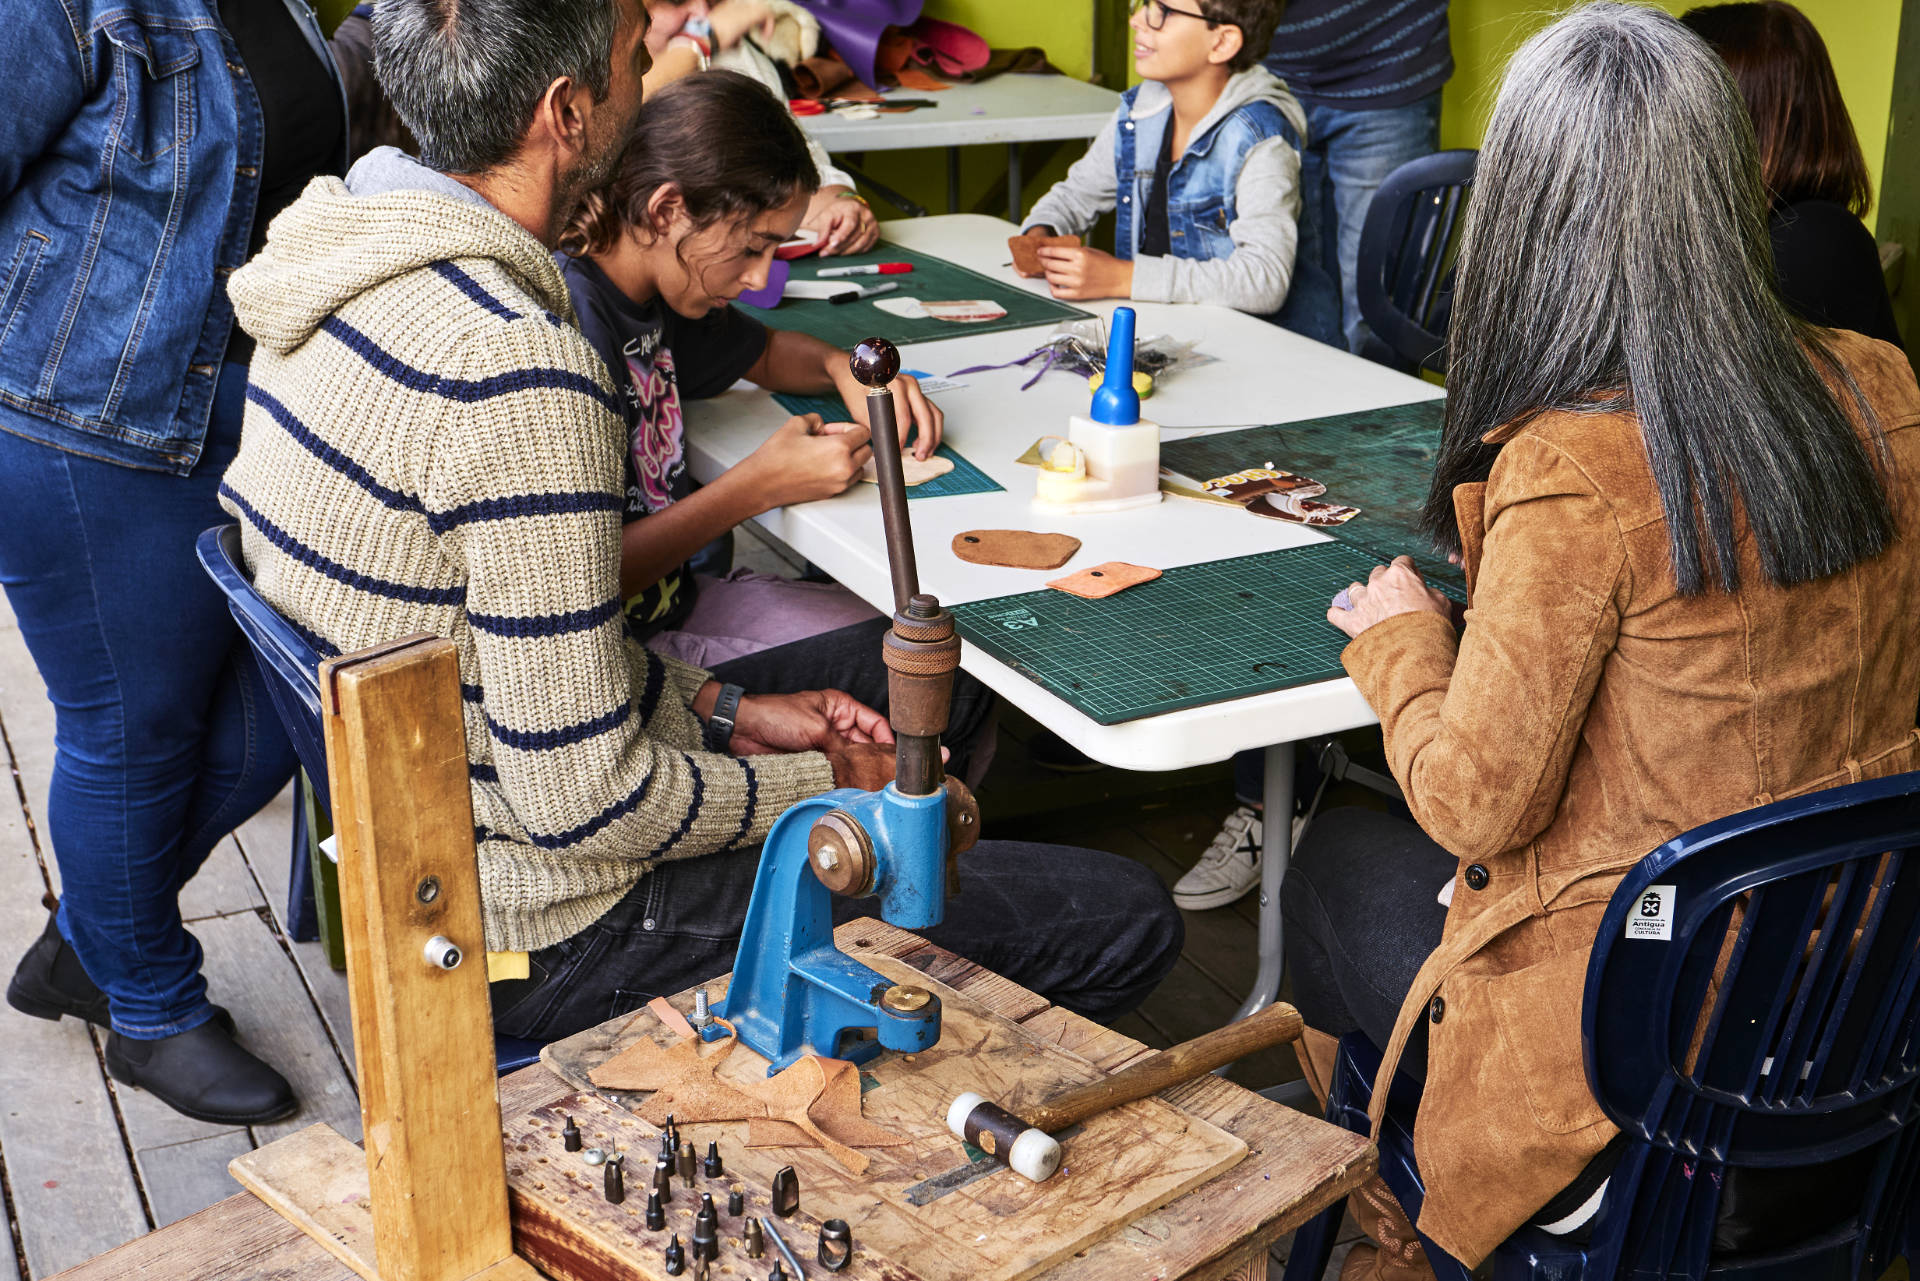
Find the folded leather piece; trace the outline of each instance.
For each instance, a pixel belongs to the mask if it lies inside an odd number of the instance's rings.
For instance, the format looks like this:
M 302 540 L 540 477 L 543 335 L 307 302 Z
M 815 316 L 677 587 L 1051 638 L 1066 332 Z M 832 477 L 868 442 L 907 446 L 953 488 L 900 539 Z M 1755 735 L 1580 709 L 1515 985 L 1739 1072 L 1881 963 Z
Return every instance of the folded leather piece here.
M 1127 589 L 1162 577 L 1162 570 L 1116 561 L 1105 563 L 1047 583 L 1048 587 L 1093 600 L 1109 597 Z
M 955 23 L 923 16 L 906 29 L 906 34 L 915 44 L 910 60 L 932 68 L 941 75 L 954 78 L 977 72 L 988 64 L 992 53 L 986 41 L 971 29 Z
M 969 530 L 955 536 L 951 545 L 955 557 L 970 563 L 1015 568 L 1049 570 L 1063 566 L 1081 547 L 1081 540 L 1064 534 L 1013 530 Z
M 823 54 L 802 61 L 792 69 L 796 91 L 801 97 L 817 101 L 836 99 L 859 101 L 878 101 L 880 97 L 877 91 L 857 79 L 851 67 L 836 54 Z

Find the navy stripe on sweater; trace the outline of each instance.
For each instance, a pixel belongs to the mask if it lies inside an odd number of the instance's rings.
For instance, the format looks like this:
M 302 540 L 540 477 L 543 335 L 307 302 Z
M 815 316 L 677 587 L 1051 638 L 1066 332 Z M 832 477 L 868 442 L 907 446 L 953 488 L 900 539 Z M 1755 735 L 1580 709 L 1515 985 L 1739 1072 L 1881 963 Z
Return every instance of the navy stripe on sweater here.
M 513 321 L 520 319 L 520 315 L 495 298 L 471 276 L 452 262 L 443 260 L 430 264 L 432 270 L 457 288 L 472 301 L 504 320 Z
M 297 634 L 307 645 L 324 659 L 340 656 L 342 651 L 322 637 L 292 620 L 282 616 L 282 621 Z
M 436 272 L 453 284 L 470 299 L 504 320 L 514 321 L 522 316 L 495 297 L 470 275 L 450 261 L 443 260 L 430 265 Z M 552 325 L 561 326 L 565 323 L 555 314 L 550 311 L 542 310 L 540 315 Z
M 315 457 L 356 484 L 390 509 L 425 514 L 425 508 L 418 498 L 382 485 L 357 462 L 321 439 L 301 422 L 283 403 L 254 383 L 246 388 L 246 399 L 259 406 L 299 444 Z
M 463 524 L 525 517 L 603 512 L 622 512 L 626 501 L 623 496 L 599 491 L 569 491 L 553 493 L 519 494 L 465 504 L 442 513 L 428 513 L 428 522 L 434 533 L 443 534 Z
M 498 775 L 497 770 L 493 765 L 474 762 L 469 762 L 469 780 L 493 783 L 498 783 Z
M 643 723 L 650 722 L 665 686 L 665 664 L 652 652 L 641 647 L 640 651 L 645 661 L 646 675 L 638 705 L 639 716 Z
M 477 704 L 484 702 L 484 688 L 479 685 L 468 684 L 463 682 L 460 687 L 463 701 Z
M 321 329 L 350 349 L 376 371 L 408 389 L 465 403 L 471 403 L 524 391 L 547 388 L 572 391 L 588 396 L 612 413 L 620 412 L 614 397 L 594 379 L 566 369 L 538 366 L 513 370 L 478 380 L 451 378 L 417 369 L 385 351 L 369 336 L 331 314 L 321 322 Z
M 686 761 L 692 776 L 692 791 L 687 811 L 676 831 L 655 848 L 647 857 L 652 858 L 662 856 L 680 842 L 689 832 L 703 802 L 704 782 L 700 771 L 690 758 L 683 753 L 681 758 Z
M 462 606 L 466 598 L 465 586 L 442 588 L 422 587 L 388 581 L 362 574 L 331 559 L 301 542 L 263 516 L 224 481 L 219 486 L 220 495 L 229 499 L 269 542 L 296 561 L 328 577 L 358 590 L 414 604 L 437 606 Z
M 751 765 L 743 760 L 739 762 L 744 773 L 747 791 L 741 826 L 735 836 L 728 844 L 728 848 L 736 847 L 747 835 L 754 823 L 757 807 L 757 775 Z
M 523 751 L 547 751 L 569 746 L 624 725 L 630 709 L 622 705 L 598 717 L 554 730 L 528 731 L 512 729 L 499 723 L 489 715 L 483 714 L 491 736 L 503 745 Z
M 591 630 L 618 616 L 620 612 L 620 602 L 616 599 L 587 609 L 557 614 L 524 616 L 484 614 L 468 611 L 467 618 L 474 628 L 490 634 L 515 639 L 550 637 L 574 632 Z
M 585 840 L 603 830 L 614 822 L 638 809 L 648 795 L 653 777 L 652 773 L 628 796 L 609 805 L 593 818 L 574 828 L 552 835 L 529 832 L 529 842 L 539 848 L 551 850 L 561 849 Z

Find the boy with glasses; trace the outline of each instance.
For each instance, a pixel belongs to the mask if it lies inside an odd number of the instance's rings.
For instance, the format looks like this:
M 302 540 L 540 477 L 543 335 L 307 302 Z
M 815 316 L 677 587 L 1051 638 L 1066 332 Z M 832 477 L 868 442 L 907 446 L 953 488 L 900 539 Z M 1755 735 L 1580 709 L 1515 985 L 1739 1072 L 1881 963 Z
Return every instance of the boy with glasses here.
M 1281 311 L 1290 301 L 1299 209 L 1300 154 L 1306 129 L 1306 114 L 1281 80 L 1259 64 L 1278 21 L 1281 0 L 1141 0 L 1131 17 L 1136 67 L 1144 82 L 1126 92 L 1116 113 L 1081 160 L 1032 209 L 1024 234 L 1043 237 L 1084 232 L 1108 209 L 1118 214 L 1115 253 L 1079 246 L 1043 246 L 1037 253 L 1053 295 L 1067 299 L 1118 297 L 1143 301 L 1220 303 L 1286 323 Z

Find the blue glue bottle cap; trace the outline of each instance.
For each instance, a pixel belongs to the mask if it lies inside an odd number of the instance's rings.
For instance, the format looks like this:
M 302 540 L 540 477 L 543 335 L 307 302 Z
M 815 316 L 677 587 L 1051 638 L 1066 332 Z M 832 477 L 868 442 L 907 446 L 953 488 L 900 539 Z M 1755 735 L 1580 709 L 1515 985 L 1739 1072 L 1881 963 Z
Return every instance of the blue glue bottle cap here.
M 1136 312 L 1130 307 L 1117 307 L 1112 314 L 1105 367 L 1101 387 L 1093 394 L 1090 416 L 1094 421 L 1107 425 L 1126 426 L 1137 424 L 1140 419 L 1140 399 L 1133 385 Z

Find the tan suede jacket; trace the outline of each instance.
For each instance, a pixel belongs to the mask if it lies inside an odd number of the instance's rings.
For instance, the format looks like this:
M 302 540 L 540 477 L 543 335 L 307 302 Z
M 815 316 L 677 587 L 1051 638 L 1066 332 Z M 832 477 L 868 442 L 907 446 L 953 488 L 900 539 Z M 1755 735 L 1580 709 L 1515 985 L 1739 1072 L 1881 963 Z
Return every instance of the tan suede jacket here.
M 1428 1192 L 1418 1227 L 1462 1263 L 1476 1265 L 1571 1180 L 1615 1133 L 1586 1086 L 1579 1029 L 1587 961 L 1602 912 L 1624 872 L 1661 843 L 1704 822 L 1790 795 L 1915 769 L 1920 663 L 1920 390 L 1900 350 L 1849 332 L 1829 337 L 1878 415 L 1892 453 L 1890 484 L 1900 537 L 1888 552 L 1835 577 L 1782 590 L 1764 580 L 1748 533 L 1741 536 L 1740 591 L 1680 596 L 1672 570 L 1664 513 L 1633 416 L 1556 413 L 1489 435 L 1506 442 L 1487 483 L 1455 492 L 1471 600 L 1463 633 L 1433 613 L 1398 615 L 1366 630 L 1344 650 L 1344 665 L 1381 720 L 1389 762 L 1421 827 L 1460 860 L 1442 942 L 1419 973 L 1387 1050 L 1388 1073 L 1417 1022 L 1429 1020 L 1429 1064 L 1414 1142 Z

